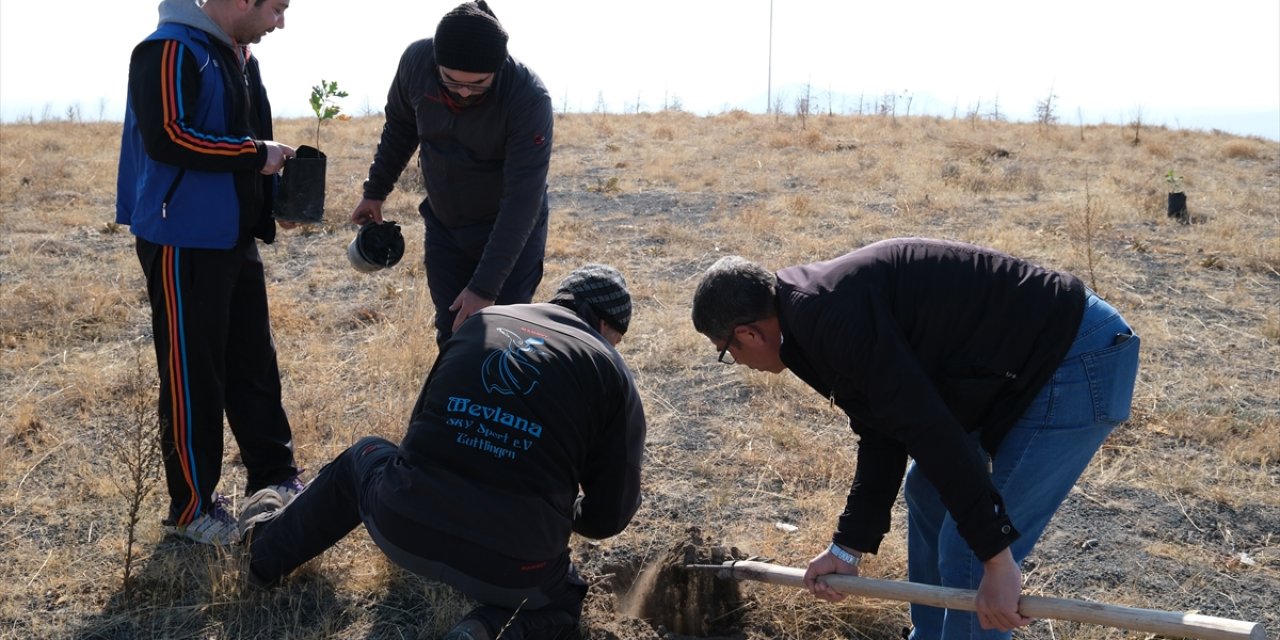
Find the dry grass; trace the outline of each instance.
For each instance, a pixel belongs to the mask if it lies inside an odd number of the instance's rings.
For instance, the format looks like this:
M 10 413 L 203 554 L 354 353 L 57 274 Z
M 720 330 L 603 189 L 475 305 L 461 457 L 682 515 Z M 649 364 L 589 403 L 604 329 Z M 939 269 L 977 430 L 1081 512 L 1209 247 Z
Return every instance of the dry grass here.
M 553 211 L 544 291 L 585 260 L 614 263 L 627 275 L 637 302 L 632 329 L 620 348 L 636 372 L 650 422 L 643 508 L 627 532 L 598 544 L 574 539 L 574 554 L 592 585 L 586 629 L 592 638 L 646 637 L 620 621 L 606 583 L 613 570 L 657 557 L 697 526 L 708 539 L 800 567 L 826 542 L 850 481 L 856 445 L 843 418 L 791 376 L 765 376 L 714 364 L 714 352 L 689 324 L 687 302 L 700 271 L 725 253 L 740 253 L 774 268 L 829 257 L 886 236 L 925 235 L 983 243 L 1085 276 L 1132 321 L 1145 340 L 1134 419 L 1118 431 L 1086 474 L 1027 565 L 1029 592 L 1254 620 L 1280 635 L 1280 396 L 1280 150 L 1275 142 L 1188 131 L 1145 129 L 1140 144 L 1121 126 L 1057 127 L 931 118 L 809 117 L 806 123 L 733 112 L 705 118 L 680 113 L 559 116 L 551 181 Z M 163 543 L 159 531 L 160 495 L 144 503 L 132 589 L 122 589 L 128 513 L 112 475 L 120 468 L 105 445 L 137 422 L 129 401 L 155 384 L 134 362 L 150 357 L 149 314 L 129 231 L 111 224 L 119 125 L 53 123 L 0 128 L 0 637 L 433 637 L 467 606 L 454 594 L 390 567 L 362 533 L 351 536 L 273 594 L 252 593 L 240 587 L 238 554 Z M 326 123 L 322 141 L 330 159 L 327 222 L 288 233 L 263 250 L 289 411 L 302 465 L 314 471 L 361 435 L 398 438 L 434 353 L 416 210 L 420 185 L 409 176 L 387 203 L 388 216 L 405 224 L 409 258 L 395 269 L 364 276 L 347 267 L 347 211 L 354 205 L 382 123 L 374 117 Z M 783 588 L 748 584 L 747 638 L 892 638 L 907 621 L 905 605 L 865 600 L 832 607 Z M 905 577 L 900 512 L 895 530 L 866 569 L 873 577 Z M 1183 174 L 1193 225 L 1165 218 L 1165 172 Z M 1123 638 L 1120 631 L 1041 621 L 1026 638 Z M 313 120 L 279 122 L 279 140 L 312 140 Z M 245 478 L 230 444 L 223 491 L 237 493 Z

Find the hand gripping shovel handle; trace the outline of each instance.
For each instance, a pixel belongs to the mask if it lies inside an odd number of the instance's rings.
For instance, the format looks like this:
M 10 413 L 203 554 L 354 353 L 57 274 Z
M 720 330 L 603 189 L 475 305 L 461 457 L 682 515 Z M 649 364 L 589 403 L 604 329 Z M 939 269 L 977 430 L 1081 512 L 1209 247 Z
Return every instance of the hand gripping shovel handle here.
M 1209 640 L 1267 640 L 1262 624 L 1196 614 L 1134 608 L 1071 599 L 1023 595 L 1019 602 L 1019 611 L 1023 616 L 1079 622 L 1185 638 Z M 894 600 L 964 611 L 975 611 L 976 591 L 906 582 L 874 579 L 857 576 L 830 574 L 819 578 L 840 593 L 863 597 Z M 688 569 L 717 570 L 720 576 L 804 588 L 804 570 L 755 561 L 732 561 L 719 565 L 688 565 Z

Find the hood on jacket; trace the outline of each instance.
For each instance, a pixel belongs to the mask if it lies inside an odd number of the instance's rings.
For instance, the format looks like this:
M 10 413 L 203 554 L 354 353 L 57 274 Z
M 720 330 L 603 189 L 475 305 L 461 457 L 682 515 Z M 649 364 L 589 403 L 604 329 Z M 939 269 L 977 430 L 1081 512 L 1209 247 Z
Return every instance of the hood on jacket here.
M 161 0 L 158 8 L 159 14 L 159 24 L 174 23 L 186 25 L 206 32 L 233 49 L 239 47 L 225 31 L 204 12 L 201 7 L 203 3 L 196 0 Z

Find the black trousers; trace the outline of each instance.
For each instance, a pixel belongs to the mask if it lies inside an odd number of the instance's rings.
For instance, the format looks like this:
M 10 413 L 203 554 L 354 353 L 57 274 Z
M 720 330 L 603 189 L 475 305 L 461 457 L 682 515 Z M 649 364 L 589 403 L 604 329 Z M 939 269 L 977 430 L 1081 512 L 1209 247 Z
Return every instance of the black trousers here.
M 494 229 L 492 223 L 456 228 L 448 228 L 441 224 L 430 211 L 428 203 L 424 202 L 421 208 L 425 225 L 425 264 L 428 287 L 435 309 L 436 344 L 441 347 L 451 335 L 456 312 L 448 310 L 450 306 L 468 285 L 480 263 Z M 543 276 L 548 220 L 544 213 L 533 228 L 521 252 L 498 294 L 495 304 L 522 304 L 531 302 Z
M 576 632 L 587 588 L 565 554 L 563 563 L 548 567 L 541 580 L 521 586 L 504 585 L 484 564 L 493 554 L 456 539 L 450 541 L 416 526 L 403 524 L 382 507 L 383 471 L 397 460 L 397 446 L 382 438 L 366 437 L 350 447 L 322 469 L 303 492 L 273 519 L 256 525 L 250 540 L 250 570 L 257 583 L 272 584 L 335 544 L 363 522 L 372 539 L 392 562 L 423 577 L 450 585 L 483 605 L 469 615 L 484 621 L 494 635 L 505 627 L 502 637 L 510 640 L 572 637 Z M 472 563 L 467 568 L 458 568 L 463 561 Z M 477 508 L 500 508 L 492 505 L 477 505 Z
M 155 244 L 139 238 L 135 247 L 146 278 L 152 314 L 152 327 L 160 384 L 158 412 L 161 431 L 161 447 L 170 502 L 168 522 L 184 526 L 210 506 L 222 469 L 224 413 L 247 470 L 247 493 L 296 476 L 290 427 L 282 405 L 280 375 L 269 325 L 264 270 L 255 240 L 250 238 L 227 250 L 194 249 Z

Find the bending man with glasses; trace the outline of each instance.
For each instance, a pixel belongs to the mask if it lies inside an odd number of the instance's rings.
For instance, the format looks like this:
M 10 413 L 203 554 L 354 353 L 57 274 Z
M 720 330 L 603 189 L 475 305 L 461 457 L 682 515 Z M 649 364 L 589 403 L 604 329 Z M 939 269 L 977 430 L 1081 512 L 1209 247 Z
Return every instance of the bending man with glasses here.
M 939 240 L 908 238 L 881 241 L 828 261 L 791 267 L 773 273 L 736 255 L 719 260 L 704 275 L 694 295 L 692 317 L 696 330 L 710 339 L 723 361 L 777 374 L 788 369 L 846 413 L 859 440 L 857 463 L 846 504 L 829 546 L 810 561 L 804 578 L 813 595 L 834 602 L 844 597 L 816 579 L 830 573 L 856 575 L 863 553 L 875 553 L 890 524 L 890 512 L 905 474 L 909 577 L 912 582 L 978 590 L 976 613 L 912 605 L 913 639 L 1010 638 L 1010 630 L 1031 622 L 1018 612 L 1022 562 L 1081 473 L 1113 428 L 1128 418 L 1138 365 L 1139 340 L 1118 312 L 1069 273 L 1050 270 L 990 249 Z
M 349 217 L 354 224 L 382 223 L 384 203 L 416 149 L 426 195 L 418 207 L 425 224 L 425 263 L 428 286 L 435 306 L 436 343 L 442 345 L 467 317 L 492 304 L 529 303 L 542 278 L 549 208 L 546 182 L 552 146 L 553 113 L 550 97 L 538 75 L 507 54 L 508 35 L 484 0 L 462 4 L 441 18 L 434 37 L 413 42 L 403 54 L 388 95 L 383 132 L 363 188 L 363 197 Z

